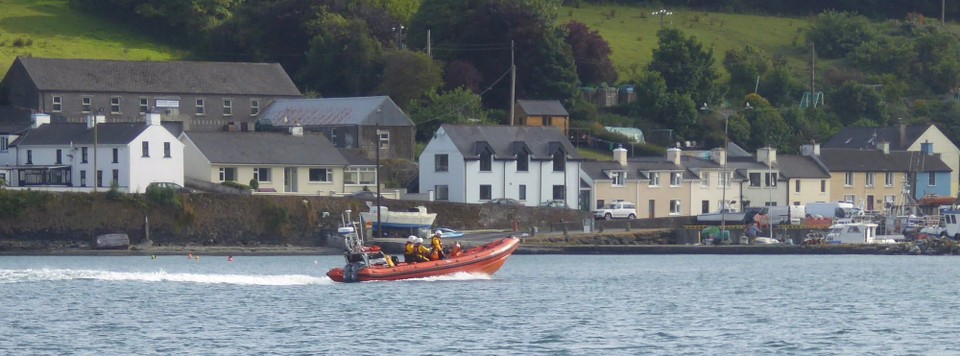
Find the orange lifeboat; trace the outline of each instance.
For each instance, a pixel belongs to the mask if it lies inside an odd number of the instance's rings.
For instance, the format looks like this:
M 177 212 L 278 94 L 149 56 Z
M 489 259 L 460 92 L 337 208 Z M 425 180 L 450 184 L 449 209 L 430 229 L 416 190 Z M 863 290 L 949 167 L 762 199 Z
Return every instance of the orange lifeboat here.
M 342 268 L 334 268 L 327 272 L 327 276 L 336 282 L 387 281 L 448 275 L 461 272 L 472 273 L 479 273 L 491 275 L 498 271 L 508 258 L 519 246 L 519 241 L 517 237 L 511 236 L 482 246 L 476 247 L 459 254 L 451 254 L 450 258 L 433 261 L 414 263 L 403 263 L 392 266 L 388 263 L 379 263 L 381 261 L 368 253 L 383 255 L 378 249 L 371 251 L 364 255 L 347 254 L 347 265 Z

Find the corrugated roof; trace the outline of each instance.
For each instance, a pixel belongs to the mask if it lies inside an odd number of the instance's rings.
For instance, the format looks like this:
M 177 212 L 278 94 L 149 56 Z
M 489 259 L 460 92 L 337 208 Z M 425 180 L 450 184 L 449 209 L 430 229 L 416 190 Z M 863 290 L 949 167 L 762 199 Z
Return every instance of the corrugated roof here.
M 305 133 L 301 136 L 294 136 L 286 133 L 272 132 L 185 132 L 186 136 L 194 143 L 207 159 L 216 164 L 245 164 L 254 165 L 258 164 L 269 165 L 283 164 L 298 165 L 347 165 L 349 161 L 321 134 Z
M 562 116 L 569 116 L 569 114 L 558 100 L 517 100 L 517 104 L 527 115 Z
M 370 125 L 378 122 L 387 126 L 410 126 L 415 125 L 388 96 L 373 96 L 371 97 L 327 98 L 307 99 L 282 99 L 274 101 L 265 111 L 260 114 L 260 120 L 268 121 L 275 126 L 289 126 L 298 123 L 304 126 L 351 125 Z
M 21 63 L 39 89 L 47 91 L 108 92 L 126 92 L 215 94 L 301 96 L 300 92 L 280 65 L 275 63 L 205 62 L 181 61 L 131 61 L 18 57 L 17 61 Z
M 561 146 L 566 154 L 567 159 L 578 160 L 583 159 L 560 129 L 552 127 L 504 126 L 473 126 L 444 124 L 440 127 L 450 138 L 464 157 L 468 159 L 479 159 L 474 147 L 479 142 L 486 142 L 494 151 L 495 158 L 506 159 L 511 159 L 515 157 L 513 150 L 515 142 L 524 142 L 531 149 L 531 159 L 551 159 L 553 151 Z

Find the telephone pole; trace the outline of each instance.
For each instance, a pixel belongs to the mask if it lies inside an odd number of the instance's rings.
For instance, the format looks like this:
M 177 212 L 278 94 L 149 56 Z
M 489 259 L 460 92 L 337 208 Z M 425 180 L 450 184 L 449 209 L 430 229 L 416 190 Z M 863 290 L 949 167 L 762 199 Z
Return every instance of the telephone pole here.
M 509 110 L 510 119 L 509 117 L 510 126 L 514 126 L 514 119 L 515 111 L 514 113 L 515 97 L 516 71 L 514 60 L 514 42 L 515 41 L 511 40 L 511 64 L 510 68 L 511 74 L 510 102 L 510 112 Z

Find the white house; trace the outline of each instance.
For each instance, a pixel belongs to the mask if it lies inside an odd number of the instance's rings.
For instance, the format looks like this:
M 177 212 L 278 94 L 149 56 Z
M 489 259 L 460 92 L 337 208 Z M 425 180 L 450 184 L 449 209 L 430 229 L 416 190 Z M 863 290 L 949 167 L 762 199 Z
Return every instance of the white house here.
M 34 115 L 34 125 L 9 144 L 6 161 L 5 169 L 10 173 L 7 182 L 9 188 L 60 191 L 106 191 L 115 183 L 120 192 L 143 193 L 150 182 L 173 182 L 183 185 L 183 146 L 171 132 L 161 125 L 160 114 L 148 113 L 145 122 L 127 123 L 104 123 L 104 115 L 89 116 L 86 123 L 51 124 L 48 115 Z
M 481 203 L 500 198 L 516 199 L 529 206 L 535 206 L 547 201 L 563 200 L 569 208 L 580 208 L 580 179 L 579 175 L 582 158 L 559 128 L 547 127 L 505 126 L 476 126 L 444 124 L 440 127 L 419 157 L 420 193 L 430 193 L 434 200 L 473 203 Z

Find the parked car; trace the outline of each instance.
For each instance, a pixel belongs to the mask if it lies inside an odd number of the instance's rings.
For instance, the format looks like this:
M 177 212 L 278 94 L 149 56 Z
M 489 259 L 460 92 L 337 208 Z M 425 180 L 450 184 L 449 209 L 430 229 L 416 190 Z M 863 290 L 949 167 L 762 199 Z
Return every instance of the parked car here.
M 551 200 L 545 201 L 540 204 L 540 207 L 557 208 L 568 208 L 565 201 L 564 200 L 554 199 L 556 200 Z
M 173 191 L 177 193 L 184 193 L 186 194 L 195 193 L 195 190 L 188 188 L 184 187 L 179 184 L 171 182 L 152 182 L 147 186 L 145 191 L 148 193 L 155 190 L 159 190 L 168 189 Z
M 621 201 L 622 202 L 616 202 L 610 203 L 594 211 L 593 214 L 595 219 L 601 219 L 610 220 L 616 218 L 636 219 L 637 215 L 636 207 L 634 203 Z
M 518 200 L 510 198 L 496 198 L 498 199 L 493 199 L 488 202 L 489 204 L 502 205 L 508 205 L 523 206 L 524 204 Z
M 465 234 L 463 232 L 449 228 L 441 227 L 442 228 L 438 228 L 434 231 L 441 231 L 441 237 L 444 238 L 454 238 L 461 237 Z

